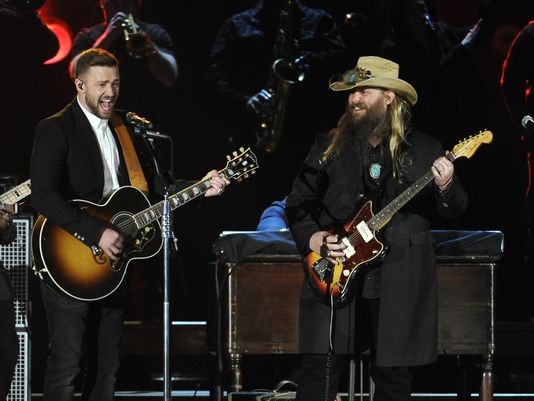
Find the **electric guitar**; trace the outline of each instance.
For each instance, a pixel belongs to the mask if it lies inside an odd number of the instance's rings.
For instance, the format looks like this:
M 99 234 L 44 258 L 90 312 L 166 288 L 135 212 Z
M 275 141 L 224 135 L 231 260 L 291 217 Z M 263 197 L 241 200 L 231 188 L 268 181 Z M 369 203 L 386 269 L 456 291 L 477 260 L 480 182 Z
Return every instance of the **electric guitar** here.
M 158 218 L 162 216 L 164 201 L 152 205 L 143 193 L 134 187 L 126 186 L 118 189 L 99 204 L 83 200 L 73 200 L 85 213 L 109 223 L 111 227 L 121 233 L 125 239 L 123 251 L 118 259 L 113 261 L 96 245 L 90 247 L 42 215 L 38 217 L 32 233 L 34 257 L 34 269 L 37 275 L 52 287 L 73 298 L 86 301 L 102 299 L 113 293 L 121 284 L 125 276 L 128 265 L 132 260 L 151 258 L 159 252 L 163 244 Z M 241 181 L 254 173 L 258 166 L 256 157 L 250 149 L 245 150 L 241 148 L 240 153 L 234 152 L 232 157 L 228 156 L 227 166 L 218 174 L 230 180 Z M 209 178 L 200 181 L 168 197 L 169 207 L 173 210 L 204 194 L 212 186 Z
M 375 215 L 372 210 L 372 201 L 366 201 L 355 216 L 338 229 L 330 230 L 347 246 L 344 250 L 345 255 L 336 259 L 335 265 L 327 259 L 312 251 L 304 258 L 304 268 L 308 282 L 315 294 L 323 303 L 340 307 L 345 305 L 350 299 L 352 285 L 358 272 L 365 266 L 375 263 L 382 259 L 387 251 L 387 246 L 377 238 L 377 234 L 391 219 L 395 213 L 434 179 L 433 173 L 430 169 L 426 174 L 416 181 Z M 452 161 L 460 157 L 470 158 L 483 143 L 491 143 L 493 137 L 491 131 L 485 131 L 459 142 L 447 156 Z
M 17 213 L 17 207 L 19 202 L 24 199 L 31 194 L 31 186 L 30 179 L 24 182 L 7 191 L 0 195 L 0 209 L 6 210 L 11 213 Z

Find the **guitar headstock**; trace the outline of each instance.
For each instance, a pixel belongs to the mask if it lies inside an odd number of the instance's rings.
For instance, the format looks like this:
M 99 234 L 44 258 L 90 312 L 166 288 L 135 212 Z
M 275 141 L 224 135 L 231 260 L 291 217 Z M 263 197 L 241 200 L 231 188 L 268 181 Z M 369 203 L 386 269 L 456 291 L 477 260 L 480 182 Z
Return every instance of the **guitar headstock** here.
M 252 152 L 250 148 L 245 149 L 240 147 L 239 152 L 235 151 L 231 155 L 227 155 L 227 159 L 228 161 L 224 170 L 226 178 L 240 182 L 254 173 L 259 168 L 256 155 Z
M 455 158 L 462 157 L 470 158 L 482 144 L 487 144 L 491 143 L 493 139 L 493 135 L 491 131 L 485 130 L 476 135 L 467 138 L 461 141 L 453 148 L 452 152 Z

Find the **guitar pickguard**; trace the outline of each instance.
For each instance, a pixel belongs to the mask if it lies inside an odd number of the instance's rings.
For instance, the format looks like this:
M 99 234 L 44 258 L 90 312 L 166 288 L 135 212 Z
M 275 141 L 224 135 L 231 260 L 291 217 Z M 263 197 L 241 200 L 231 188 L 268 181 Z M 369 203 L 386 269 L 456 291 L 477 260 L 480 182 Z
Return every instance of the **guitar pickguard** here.
M 125 240 L 125 245 L 121 256 L 115 261 L 111 261 L 110 265 L 110 269 L 114 271 L 119 271 L 126 266 L 127 261 L 142 253 L 145 248 L 156 236 L 156 229 L 153 223 L 139 229 L 135 223 L 133 216 L 130 212 L 120 212 L 115 215 L 112 220 L 113 227 L 119 231 L 123 236 Z

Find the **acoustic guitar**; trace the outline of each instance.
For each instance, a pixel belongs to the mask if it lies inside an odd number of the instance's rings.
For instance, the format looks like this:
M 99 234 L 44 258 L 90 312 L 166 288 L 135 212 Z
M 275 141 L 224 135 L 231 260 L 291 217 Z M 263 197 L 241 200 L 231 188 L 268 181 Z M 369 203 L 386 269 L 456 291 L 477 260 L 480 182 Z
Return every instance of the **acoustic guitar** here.
M 125 239 L 123 251 L 118 259 L 113 261 L 96 245 L 90 247 L 42 215 L 38 217 L 32 233 L 34 257 L 34 269 L 37 275 L 52 287 L 69 296 L 78 300 L 91 301 L 102 299 L 113 293 L 121 284 L 125 276 L 129 263 L 134 260 L 151 258 L 159 252 L 163 243 L 158 219 L 162 216 L 164 201 L 152 205 L 143 193 L 134 187 L 127 186 L 119 188 L 99 204 L 83 200 L 73 200 L 85 213 L 109 223 L 110 226 L 122 234 Z M 241 148 L 240 153 L 234 152 L 233 157 L 229 156 L 226 167 L 219 171 L 219 175 L 238 182 L 254 174 L 258 166 L 256 157 L 250 149 L 245 150 Z M 198 182 L 168 197 L 169 207 L 173 210 L 204 194 L 212 186 L 209 178 Z

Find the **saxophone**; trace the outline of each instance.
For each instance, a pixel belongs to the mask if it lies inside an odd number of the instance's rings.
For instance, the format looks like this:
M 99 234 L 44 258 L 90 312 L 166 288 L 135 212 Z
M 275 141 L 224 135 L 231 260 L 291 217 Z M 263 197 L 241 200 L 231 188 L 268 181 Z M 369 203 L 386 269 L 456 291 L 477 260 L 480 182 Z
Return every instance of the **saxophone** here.
M 304 73 L 300 64 L 304 57 L 297 55 L 298 47 L 293 35 L 294 14 L 295 0 L 286 0 L 281 10 L 279 24 L 273 50 L 273 62 L 270 68 L 266 89 L 271 96 L 266 112 L 260 114 L 260 123 L 256 133 L 256 147 L 268 153 L 273 153 L 277 148 L 281 135 L 284 123 L 287 103 L 292 85 L 304 79 Z

